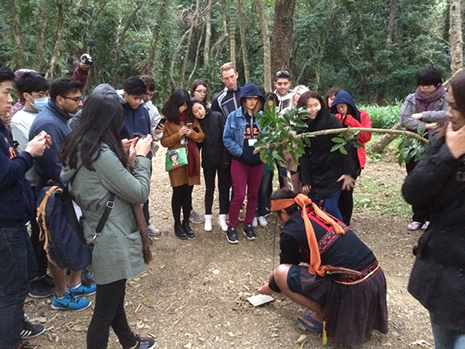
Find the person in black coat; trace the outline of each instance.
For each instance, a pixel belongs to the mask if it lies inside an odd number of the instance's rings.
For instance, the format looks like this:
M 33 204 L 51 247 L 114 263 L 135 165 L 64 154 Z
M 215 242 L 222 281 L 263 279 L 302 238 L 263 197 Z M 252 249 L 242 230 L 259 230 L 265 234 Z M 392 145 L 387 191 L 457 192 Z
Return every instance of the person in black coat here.
M 318 203 L 323 201 L 326 212 L 338 219 L 342 221 L 342 216 L 338 207 L 338 201 L 342 190 L 352 189 L 354 185 L 354 181 L 350 175 L 352 164 L 350 158 L 337 150 L 333 152 L 330 151 L 334 144 L 331 139 L 334 138 L 334 134 L 310 138 L 311 145 L 305 149 L 305 152 L 300 159 L 301 170 L 302 192 L 309 195 L 312 200 Z M 329 129 L 334 129 L 343 128 L 337 119 L 325 106 L 322 98 L 316 91 L 307 91 L 301 95 L 297 104 L 297 108 L 305 108 L 310 115 L 307 121 L 308 126 L 304 132 L 311 132 Z
M 430 224 L 418 241 L 418 245 L 413 249 L 416 257 L 409 281 L 408 290 L 430 313 L 436 348 L 447 349 L 465 348 L 465 176 L 465 72 L 461 72 L 451 80 L 447 101 L 449 106 L 446 112 L 448 122 L 438 133 L 430 138 L 430 142 L 421 160 L 408 175 L 402 187 L 403 197 L 413 206 L 427 207 L 430 217 Z
M 227 231 L 226 216 L 229 210 L 229 189 L 231 185 L 230 164 L 230 155 L 224 145 L 222 137 L 225 123 L 226 120 L 222 113 L 214 111 L 210 109 L 206 110 L 203 103 L 197 98 L 191 98 L 189 112 L 198 119 L 202 129 L 205 135 L 205 139 L 201 145 L 201 165 L 203 169 L 205 184 L 205 222 L 204 227 L 205 231 L 212 231 L 212 209 L 215 187 L 215 178 L 218 174 L 218 183 L 220 211 L 218 223 L 223 231 Z

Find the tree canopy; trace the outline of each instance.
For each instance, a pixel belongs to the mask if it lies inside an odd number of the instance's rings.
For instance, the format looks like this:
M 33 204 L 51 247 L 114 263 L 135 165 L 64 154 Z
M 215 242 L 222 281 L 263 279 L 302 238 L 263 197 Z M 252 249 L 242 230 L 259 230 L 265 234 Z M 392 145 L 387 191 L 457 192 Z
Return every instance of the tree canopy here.
M 0 26 L 3 34 L 0 49 L 0 61 L 12 68 L 31 68 L 46 73 L 48 78 L 71 74 L 81 53 L 88 52 L 95 58 L 89 85 L 94 86 L 101 82 L 108 82 L 120 88 L 124 79 L 131 75 L 152 74 L 157 82 L 157 99 L 161 103 L 175 86 L 187 88 L 194 79 L 201 78 L 208 83 L 212 92 L 219 90 L 221 86 L 218 69 L 221 64 L 232 60 L 236 65 L 242 84 L 246 76 L 259 85 L 265 84 L 264 71 L 274 74 L 276 69 L 288 69 L 291 73 L 293 84 L 305 84 L 323 94 L 331 86 L 338 86 L 348 90 L 358 100 L 365 103 L 383 103 L 401 99 L 414 90 L 416 71 L 428 64 L 437 66 L 446 78 L 451 75 L 451 46 L 449 42 L 449 2 L 445 0 L 301 0 L 190 0 L 9 0 L 0 2 Z

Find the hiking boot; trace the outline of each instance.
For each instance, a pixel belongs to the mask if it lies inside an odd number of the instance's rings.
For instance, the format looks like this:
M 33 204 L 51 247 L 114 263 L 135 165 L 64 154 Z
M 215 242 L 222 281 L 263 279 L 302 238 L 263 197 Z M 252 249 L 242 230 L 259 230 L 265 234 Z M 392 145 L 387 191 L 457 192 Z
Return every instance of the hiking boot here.
M 64 294 L 63 299 L 58 299 L 55 295 L 53 298 L 51 309 L 60 310 L 81 311 L 88 308 L 92 304 L 89 300 L 81 298 L 75 297 L 69 292 Z
M 38 279 L 40 280 L 35 280 L 31 282 L 31 287 L 29 292 L 28 293 L 29 296 L 33 298 L 45 298 L 49 297 L 53 295 L 52 289 L 50 287 L 46 286 L 42 280 L 43 279 Z
M 52 289 L 55 287 L 54 280 L 50 275 L 46 274 L 46 275 L 38 280 L 39 281 L 44 285 Z
M 161 233 L 160 229 L 157 229 L 153 224 L 149 224 L 147 227 L 148 232 L 149 236 L 159 236 Z
M 192 209 L 190 213 L 189 220 L 191 223 L 196 224 L 200 224 L 204 222 L 204 218 L 203 218 L 197 213 Z
M 40 335 L 45 332 L 45 326 L 41 324 L 33 324 L 28 321 L 24 321 L 21 327 L 20 332 L 22 339 L 29 339 L 34 338 Z
M 234 244 L 238 244 L 239 242 L 237 235 L 236 228 L 228 228 L 227 233 L 227 239 L 229 243 Z
M 81 283 L 82 284 L 78 287 L 74 289 L 75 288 L 68 287 L 68 291 L 74 296 L 88 296 L 92 295 L 96 293 L 96 285 L 85 285 Z
M 156 344 L 156 342 L 154 339 L 150 338 L 141 338 L 137 335 L 135 335 L 135 336 L 137 340 L 137 344 L 135 348 L 136 349 L 151 349 L 155 348 Z M 128 349 L 130 348 L 125 348 Z
M 251 224 L 246 224 L 244 227 L 244 234 L 247 238 L 249 240 L 254 240 L 256 239 L 256 235 Z

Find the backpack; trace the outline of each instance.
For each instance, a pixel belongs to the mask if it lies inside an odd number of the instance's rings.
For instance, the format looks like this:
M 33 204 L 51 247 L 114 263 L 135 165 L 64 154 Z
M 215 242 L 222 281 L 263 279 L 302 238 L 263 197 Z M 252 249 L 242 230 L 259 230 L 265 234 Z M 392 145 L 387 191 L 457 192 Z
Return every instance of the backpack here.
M 56 265 L 62 269 L 69 268 L 75 271 L 82 270 L 90 264 L 92 256 L 92 246 L 86 244 L 82 227 L 76 215 L 73 205 L 73 201 L 69 192 L 67 189 L 59 186 L 47 186 L 42 189 L 38 197 L 37 204 L 37 220 L 40 230 L 40 240 L 45 240 L 44 249 L 49 257 Z

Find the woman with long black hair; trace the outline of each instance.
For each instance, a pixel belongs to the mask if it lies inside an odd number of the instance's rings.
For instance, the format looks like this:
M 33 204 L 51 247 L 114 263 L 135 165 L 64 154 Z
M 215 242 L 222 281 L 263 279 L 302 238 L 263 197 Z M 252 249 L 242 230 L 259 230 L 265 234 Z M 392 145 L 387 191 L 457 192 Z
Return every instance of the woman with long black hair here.
M 92 262 L 89 268 L 93 272 L 97 287 L 94 313 L 87 334 L 87 348 L 103 349 L 107 347 L 110 325 L 124 348 L 150 349 L 156 345 L 154 339 L 142 339 L 133 333 L 129 327 L 124 308 L 124 299 L 127 279 L 136 277 L 144 268 L 142 241 L 132 205 L 144 203 L 148 199 L 150 184 L 150 160 L 145 156 L 150 150 L 152 139 L 150 135 L 143 139 L 133 139 L 128 153 L 123 147 L 120 140 L 120 131 L 123 125 L 125 115 L 118 96 L 111 86 L 104 85 L 90 95 L 83 109 L 80 122 L 64 141 L 60 151 L 60 157 L 64 165 L 62 175 L 63 180 L 71 183 L 70 192 L 83 211 L 82 221 L 86 241 L 93 244 Z M 95 231 L 112 194 L 115 194 L 114 205 L 100 234 L 96 235 Z
M 172 201 L 171 200 L 174 223 L 174 230 L 177 237 L 184 240 L 196 235 L 189 225 L 189 217 L 192 207 L 192 195 L 193 185 L 200 185 L 200 153 L 196 143 L 202 142 L 205 137 L 198 120 L 191 113 L 187 114 L 188 103 L 190 98 L 188 92 L 183 89 L 176 89 L 170 96 L 168 100 L 163 107 L 162 112 L 163 118 L 167 119 L 161 144 L 168 149 L 168 151 L 185 147 L 186 148 L 188 164 L 174 169 L 169 172 L 170 181 L 173 188 Z M 183 212 L 183 221 L 181 224 L 181 207 Z

